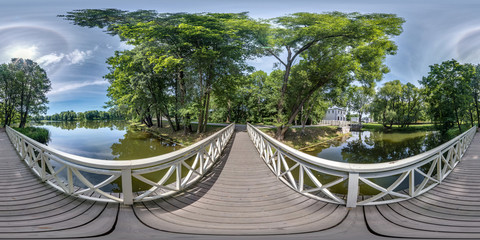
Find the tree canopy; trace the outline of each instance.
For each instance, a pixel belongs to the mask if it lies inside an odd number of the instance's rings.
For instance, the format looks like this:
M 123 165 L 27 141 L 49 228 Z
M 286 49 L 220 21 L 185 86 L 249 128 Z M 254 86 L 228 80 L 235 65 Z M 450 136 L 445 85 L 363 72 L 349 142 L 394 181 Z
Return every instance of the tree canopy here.
M 381 79 L 388 70 L 384 63 L 385 56 L 395 54 L 396 46 L 392 39 L 401 33 L 404 20 L 393 14 L 368 14 L 335 12 L 325 13 L 297 13 L 267 20 L 254 20 L 245 13 L 158 13 L 154 11 L 140 10 L 132 12 L 115 9 L 82 9 L 59 16 L 80 26 L 101 28 L 111 35 L 118 35 L 121 39 L 134 46 L 132 50 L 118 52 L 108 60 L 111 73 L 104 77 L 110 81 L 109 95 L 112 105 L 125 105 L 130 115 L 151 126 L 151 115 L 164 116 L 176 126 L 174 130 L 180 129 L 182 123 L 184 131 L 188 132 L 191 119 L 196 119 L 199 123 L 198 131 L 203 131 L 209 118 L 226 118 L 230 122 L 233 116 L 250 121 L 273 121 L 278 127 L 277 138 L 282 139 L 289 125 L 299 120 L 305 122 L 309 119 L 318 118 L 326 105 L 318 102 L 334 101 L 354 80 L 369 86 Z M 269 75 L 259 72 L 251 74 L 252 69 L 246 61 L 259 56 L 274 56 L 278 61 L 278 68 Z M 225 115 L 212 110 L 213 106 L 223 107 Z
M 23 128 L 27 122 L 29 115 L 36 114 L 45 113 L 47 109 L 46 105 L 48 101 L 46 94 L 51 88 L 51 84 L 44 69 L 43 69 L 36 63 L 29 59 L 13 58 L 9 64 L 0 64 L 0 101 L 2 109 L 3 119 L 3 126 L 10 125 L 17 116 L 19 120 L 19 127 Z

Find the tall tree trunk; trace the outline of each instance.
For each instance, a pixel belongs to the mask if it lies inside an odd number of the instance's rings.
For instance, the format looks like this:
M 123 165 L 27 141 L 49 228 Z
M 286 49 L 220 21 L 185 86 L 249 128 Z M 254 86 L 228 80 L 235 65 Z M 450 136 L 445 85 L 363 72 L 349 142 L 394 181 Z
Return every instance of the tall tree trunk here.
M 455 115 L 458 128 L 460 133 L 462 132 L 460 123 L 458 115 L 458 111 L 456 107 L 455 110 Z
M 471 122 L 471 127 L 475 126 L 474 125 L 474 121 L 473 114 L 471 109 L 469 109 L 470 118 Z
M 276 137 L 277 140 L 283 140 L 288 127 L 283 124 L 283 121 L 281 116 L 283 115 L 285 100 L 285 94 L 287 89 L 289 77 L 291 69 L 293 62 L 291 58 L 292 58 L 292 53 L 290 49 L 291 48 L 287 48 L 287 62 L 285 65 L 285 72 L 282 84 L 280 91 L 281 92 L 279 100 L 277 104 L 277 123 L 281 125 L 277 128 Z
M 157 112 L 156 114 L 157 122 L 157 127 L 160 128 L 162 127 L 162 123 L 161 114 Z
M 230 123 L 231 119 L 231 100 L 229 99 L 227 103 L 227 114 L 226 123 Z
M 202 132 L 206 132 L 207 128 L 209 112 L 210 95 L 210 90 L 207 90 L 208 93 L 207 94 L 206 99 L 205 114 L 203 127 Z
M 288 126 L 292 124 L 298 114 L 308 100 L 310 100 L 311 96 L 322 86 L 325 81 L 318 81 L 301 100 L 300 103 L 292 108 L 292 112 L 288 118 L 287 124 L 281 126 L 277 128 L 277 132 L 276 136 L 277 140 L 283 140 L 284 136 L 287 131 L 289 127 Z
M 479 109 L 478 98 L 478 94 L 479 93 L 475 92 L 474 97 L 476 110 L 477 118 L 477 126 L 480 127 L 480 114 Z
M 202 124 L 203 124 L 204 111 L 206 102 L 206 97 L 204 96 L 203 98 L 202 105 L 199 115 L 198 119 L 197 134 L 201 132 L 203 128 Z
M 197 134 L 201 132 L 202 128 L 204 114 L 205 104 L 206 98 L 205 100 L 206 91 L 204 87 L 203 80 L 203 73 L 200 69 L 199 74 L 199 81 L 201 98 L 200 101 L 202 105 L 198 116 L 197 129 Z

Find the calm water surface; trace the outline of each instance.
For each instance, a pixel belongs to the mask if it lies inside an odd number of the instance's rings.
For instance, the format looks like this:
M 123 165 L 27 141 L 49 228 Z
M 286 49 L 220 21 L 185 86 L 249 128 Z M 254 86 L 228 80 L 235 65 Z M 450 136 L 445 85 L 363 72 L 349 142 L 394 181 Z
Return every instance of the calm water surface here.
M 304 152 L 321 158 L 342 162 L 357 163 L 379 163 L 403 159 L 429 150 L 438 146 L 447 140 L 442 138 L 439 132 L 431 132 L 425 131 L 409 133 L 389 133 L 370 131 L 362 131 L 360 132 L 351 132 L 351 137 L 344 137 L 340 139 L 336 139 L 309 149 L 304 150 Z
M 409 133 L 389 133 L 370 131 L 362 131 L 360 132 L 351 132 L 351 136 L 347 136 L 339 139 L 338 138 L 328 142 L 309 149 L 304 150 L 304 152 L 324 159 L 352 163 L 378 163 L 399 160 L 422 153 L 438 146 L 447 141 L 439 132 L 431 132 L 425 131 Z M 400 175 L 395 176 L 371 179 L 371 181 L 385 188 L 389 187 Z M 345 181 L 329 188 L 332 192 L 343 194 L 347 194 L 347 181 Z M 362 195 L 374 195 L 380 192 L 361 182 L 359 192 Z M 321 174 L 317 177 L 324 183 L 328 183 L 336 179 L 335 177 L 327 176 Z M 420 184 L 424 178 L 420 173 L 415 172 L 415 185 Z M 403 190 L 408 188 L 408 177 L 395 190 Z M 426 165 L 424 170 L 428 170 L 429 165 Z
M 34 124 L 34 126 L 39 126 L 48 129 L 50 133 L 50 140 L 47 145 L 61 151 L 81 156 L 99 159 L 114 160 L 130 160 L 151 157 L 171 152 L 180 149 L 180 146 L 168 141 L 164 141 L 154 137 L 150 134 L 145 132 L 128 130 L 126 121 L 78 121 L 58 122 L 52 121 Z

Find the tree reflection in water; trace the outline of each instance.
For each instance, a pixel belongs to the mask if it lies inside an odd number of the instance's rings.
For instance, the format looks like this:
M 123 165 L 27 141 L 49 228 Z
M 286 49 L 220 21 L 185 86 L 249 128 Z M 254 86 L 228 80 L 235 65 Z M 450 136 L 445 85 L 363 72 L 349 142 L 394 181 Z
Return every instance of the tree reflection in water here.
M 337 161 L 353 163 L 378 163 L 398 160 L 419 154 L 429 150 L 447 141 L 439 132 L 429 132 L 399 133 L 388 133 L 369 131 L 363 131 L 361 132 L 352 132 L 351 137 L 345 140 L 335 140 L 323 145 L 321 145 L 306 153 L 322 158 Z
M 125 135 L 123 139 L 119 139 L 117 143 L 112 144 L 111 149 L 115 160 L 128 160 L 144 158 L 161 155 L 167 153 L 180 149 L 180 145 L 178 145 L 172 142 L 159 139 L 153 137 L 150 133 L 138 131 L 132 131 L 128 130 Z

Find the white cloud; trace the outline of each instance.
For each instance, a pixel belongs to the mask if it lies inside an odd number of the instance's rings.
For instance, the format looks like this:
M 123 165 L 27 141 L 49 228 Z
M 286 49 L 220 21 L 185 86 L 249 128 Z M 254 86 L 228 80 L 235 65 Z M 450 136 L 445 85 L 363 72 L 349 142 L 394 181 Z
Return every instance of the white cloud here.
M 62 53 L 61 54 L 51 53 L 52 54 L 45 55 L 37 59 L 36 60 L 38 64 L 42 66 L 47 67 L 50 65 L 58 63 L 66 56 Z
M 55 87 L 55 85 L 49 93 L 47 94 L 52 95 L 53 95 L 68 91 L 71 91 L 76 89 L 85 87 L 89 86 L 93 86 L 108 85 L 108 82 L 104 80 L 97 80 L 93 81 L 87 81 L 75 83 L 68 83 L 59 87 Z
M 84 62 L 88 59 L 92 57 L 94 51 L 95 51 L 99 48 L 97 47 L 96 47 L 92 50 L 88 50 L 84 51 L 77 49 L 75 49 L 71 52 L 66 54 L 64 53 L 51 53 L 40 57 L 35 59 L 35 61 L 39 63 L 42 67 L 50 67 L 55 64 L 61 63 L 62 62 L 68 65 L 80 64 Z
M 75 49 L 74 51 L 66 55 L 66 58 L 69 62 L 69 64 L 77 64 L 82 63 L 91 56 L 93 52 L 92 50 L 82 51 Z

